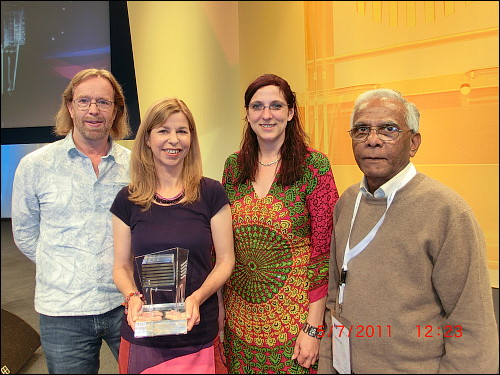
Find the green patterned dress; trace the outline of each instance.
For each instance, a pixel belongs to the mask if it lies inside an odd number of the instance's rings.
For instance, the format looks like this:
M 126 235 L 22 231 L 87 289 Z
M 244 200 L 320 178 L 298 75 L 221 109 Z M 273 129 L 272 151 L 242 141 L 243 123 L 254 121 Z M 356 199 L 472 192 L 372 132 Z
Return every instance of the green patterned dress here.
M 259 200 L 250 182 L 236 186 L 232 183 L 238 176 L 237 153 L 230 155 L 226 161 L 223 176 L 223 184 L 230 200 L 233 218 L 236 262 L 235 269 L 223 290 L 226 313 L 226 320 L 224 345 L 229 373 L 312 373 L 316 371 L 299 366 L 296 360 L 291 360 L 297 336 L 307 318 L 309 304 L 327 295 L 328 265 L 333 223 L 333 207 L 339 197 L 328 158 L 324 154 L 309 148 L 305 163 L 305 173 L 302 179 L 287 187 L 280 186 L 274 181 L 268 194 Z

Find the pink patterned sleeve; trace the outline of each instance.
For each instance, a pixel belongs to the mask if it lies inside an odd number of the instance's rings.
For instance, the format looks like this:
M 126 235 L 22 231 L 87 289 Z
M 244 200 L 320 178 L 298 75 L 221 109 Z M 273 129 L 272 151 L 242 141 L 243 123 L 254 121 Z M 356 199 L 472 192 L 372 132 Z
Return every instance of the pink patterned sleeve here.
M 307 183 L 311 190 L 306 199 L 306 203 L 309 214 L 310 222 L 311 248 L 311 253 L 310 262 L 308 268 L 310 282 L 309 295 L 310 303 L 320 299 L 326 295 L 328 286 L 330 245 L 333 231 L 333 212 L 334 206 L 339 197 L 330 163 L 327 157 L 319 152 L 312 152 L 309 167 L 312 179 Z

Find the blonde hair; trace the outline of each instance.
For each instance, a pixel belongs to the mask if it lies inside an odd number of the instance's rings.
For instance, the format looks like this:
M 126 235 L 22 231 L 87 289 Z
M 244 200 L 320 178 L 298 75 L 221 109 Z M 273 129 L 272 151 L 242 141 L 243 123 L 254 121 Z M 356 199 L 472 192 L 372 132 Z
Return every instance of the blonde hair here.
M 61 96 L 61 105 L 59 110 L 55 117 L 54 133 L 59 136 L 66 136 L 72 130 L 74 126 L 67 104 L 73 100 L 73 94 L 76 87 L 85 80 L 91 77 L 102 77 L 108 80 L 111 84 L 114 90 L 114 100 L 116 115 L 110 133 L 111 138 L 115 140 L 120 140 L 126 137 L 130 134 L 130 128 L 127 108 L 125 103 L 125 99 L 123 91 L 120 85 L 112 74 L 108 71 L 104 69 L 96 69 L 93 68 L 80 71 L 73 77 L 64 91 Z
M 153 196 L 157 189 L 158 179 L 154 162 L 153 153 L 146 143 L 152 130 L 162 124 L 173 114 L 181 112 L 186 116 L 189 126 L 191 142 L 190 149 L 184 160 L 181 177 L 184 189 L 185 196 L 181 203 L 185 204 L 194 202 L 199 199 L 200 193 L 200 184 L 202 177 L 202 166 L 201 155 L 195 121 L 191 112 L 187 106 L 182 100 L 175 98 L 165 98 L 150 106 L 146 113 L 144 120 L 140 124 L 134 143 L 131 156 L 131 181 L 129 185 L 129 200 L 143 207 L 143 211 L 148 210 L 151 206 L 153 200 Z

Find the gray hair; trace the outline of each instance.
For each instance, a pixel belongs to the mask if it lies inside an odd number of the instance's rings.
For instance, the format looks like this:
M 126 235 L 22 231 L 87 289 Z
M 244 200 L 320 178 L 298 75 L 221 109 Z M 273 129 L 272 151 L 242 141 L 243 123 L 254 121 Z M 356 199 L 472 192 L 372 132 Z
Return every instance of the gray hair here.
M 416 133 L 419 131 L 419 125 L 420 113 L 415 104 L 406 100 L 399 91 L 391 89 L 381 88 L 379 89 L 370 90 L 361 94 L 356 100 L 354 104 L 354 108 L 351 114 L 350 121 L 350 127 L 353 128 L 353 120 L 361 105 L 370 100 L 377 98 L 381 99 L 384 98 L 398 101 L 403 104 L 406 112 L 404 116 L 409 129 Z

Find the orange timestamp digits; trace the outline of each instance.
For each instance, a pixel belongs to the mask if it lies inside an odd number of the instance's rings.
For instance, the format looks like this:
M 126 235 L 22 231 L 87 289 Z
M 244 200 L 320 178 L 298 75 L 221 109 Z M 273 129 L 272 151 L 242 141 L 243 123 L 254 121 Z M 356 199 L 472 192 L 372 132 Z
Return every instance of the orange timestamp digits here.
M 378 325 L 352 325 L 348 327 L 341 325 L 336 325 L 336 328 L 340 329 L 338 336 L 346 335 L 348 337 L 365 337 L 369 338 L 374 337 L 391 337 L 391 325 L 384 326 Z M 323 337 L 325 334 L 324 325 L 320 325 L 318 328 L 318 338 Z M 329 329 L 328 337 L 332 337 L 333 326 Z

